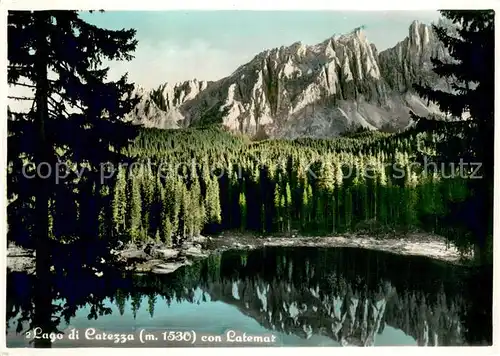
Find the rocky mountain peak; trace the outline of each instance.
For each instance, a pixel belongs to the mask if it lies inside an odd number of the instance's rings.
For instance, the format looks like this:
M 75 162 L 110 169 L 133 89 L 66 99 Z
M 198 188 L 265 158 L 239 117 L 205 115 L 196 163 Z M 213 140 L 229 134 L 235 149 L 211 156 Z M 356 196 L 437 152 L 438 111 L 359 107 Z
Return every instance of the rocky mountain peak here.
M 438 39 L 430 25 L 420 23 L 417 21 L 413 21 L 409 28 L 409 34 L 404 40 L 396 44 L 395 46 L 380 53 L 379 58 L 379 63 L 385 79 L 391 88 L 400 92 L 405 92 L 411 89 L 412 84 L 422 81 L 432 84 L 436 84 L 439 79 L 432 71 L 432 67 L 431 58 L 445 59 L 449 56 L 443 44 Z
M 431 84 L 442 85 L 432 71 L 431 57 L 445 58 L 447 54 L 443 45 L 438 41 L 431 26 L 414 21 L 409 27 L 408 36 L 393 47 L 379 53 L 375 45 L 369 42 L 362 26 L 346 34 L 335 35 L 316 45 L 306 45 L 301 42 L 263 51 L 227 77 L 215 82 L 192 80 L 171 85 L 167 83 L 151 92 L 136 115 L 136 120 L 149 126 L 164 127 L 178 127 L 207 122 L 212 115 L 230 129 L 252 135 L 262 131 L 273 137 L 296 137 L 303 136 L 328 137 L 336 135 L 353 125 L 362 126 L 374 129 L 384 126 L 402 128 L 408 125 L 410 109 L 419 114 L 436 111 L 411 92 L 413 83 L 425 81 Z
M 346 41 L 352 40 L 350 41 L 355 40 L 363 42 L 365 42 L 368 40 L 363 25 L 352 30 L 350 33 L 334 36 L 335 37 L 340 40 L 348 40 Z
M 427 49 L 431 41 L 435 43 L 436 41 L 434 33 L 431 27 L 427 25 L 419 23 L 418 21 L 414 21 L 410 26 L 409 33 L 409 43 L 415 51 L 416 53 L 421 54 L 423 50 Z

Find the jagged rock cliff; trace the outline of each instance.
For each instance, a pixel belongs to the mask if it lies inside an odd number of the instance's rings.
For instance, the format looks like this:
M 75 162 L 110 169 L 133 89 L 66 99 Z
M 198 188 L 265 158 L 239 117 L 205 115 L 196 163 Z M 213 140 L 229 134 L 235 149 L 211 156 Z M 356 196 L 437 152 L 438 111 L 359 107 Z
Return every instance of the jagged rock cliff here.
M 429 58 L 434 57 L 444 61 L 448 56 L 446 49 L 442 43 L 438 41 L 431 27 L 414 21 L 409 28 L 409 36 L 395 46 L 380 53 L 379 58 L 380 69 L 385 80 L 391 89 L 398 91 L 403 93 L 411 89 L 412 84 L 420 81 L 435 85 L 439 82 L 439 78 L 432 70 L 432 64 Z
M 409 124 L 409 109 L 419 114 L 437 113 L 437 107 L 429 106 L 410 89 L 413 83 L 423 81 L 435 86 L 448 87 L 447 83 L 440 80 L 432 71 L 431 56 L 445 59 L 448 55 L 442 43 L 438 41 L 431 27 L 414 21 L 410 26 L 408 36 L 393 47 L 379 53 L 374 45 L 368 41 L 363 30 L 359 28 L 348 34 L 329 38 L 319 44 L 310 46 L 297 42 L 288 47 L 283 47 L 267 50 L 257 55 L 248 63 L 241 66 L 231 75 L 218 81 L 209 83 L 193 80 L 171 86 L 167 84 L 145 95 L 132 118 L 143 125 L 165 128 L 173 128 L 215 121 L 219 121 L 232 130 L 252 135 L 262 131 L 271 136 L 291 138 L 303 136 L 324 137 L 337 135 L 352 125 L 375 129 L 387 126 L 401 129 Z
M 179 111 L 179 107 L 186 102 L 195 98 L 201 92 L 207 88 L 209 82 L 194 79 L 180 83 L 171 84 L 167 83 L 152 91 L 149 91 L 144 88 L 137 86 L 133 94 L 140 96 L 142 99 L 131 114 L 131 118 L 137 123 L 139 123 L 146 127 L 154 127 L 166 129 L 173 129 L 180 128 L 184 121 L 183 114 Z

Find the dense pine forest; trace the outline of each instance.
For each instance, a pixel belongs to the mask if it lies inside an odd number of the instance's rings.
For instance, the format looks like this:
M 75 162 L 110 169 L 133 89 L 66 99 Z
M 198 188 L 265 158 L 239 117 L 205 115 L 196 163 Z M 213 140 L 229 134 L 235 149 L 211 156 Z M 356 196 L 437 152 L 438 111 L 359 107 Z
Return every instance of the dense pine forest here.
M 142 130 L 137 140 L 127 149 L 127 153 L 142 163 L 135 168 L 120 168 L 114 188 L 111 192 L 113 224 L 109 229 L 112 233 L 125 234 L 132 239 L 156 238 L 167 243 L 177 243 L 184 238 L 201 233 L 229 230 L 251 231 L 262 234 L 269 233 L 335 234 L 368 229 L 372 232 L 397 232 L 421 229 L 459 238 L 463 231 L 455 224 L 446 224 L 459 203 L 467 198 L 466 180 L 474 172 L 468 167 L 460 171 L 454 167 L 445 167 L 444 172 L 431 164 L 419 163 L 422 148 L 431 151 L 438 135 L 412 131 L 397 135 L 366 133 L 353 137 L 328 140 L 306 139 L 291 141 L 273 141 L 250 142 L 216 129 L 167 132 L 151 129 Z
M 128 163 L 101 165 L 101 181 L 94 184 L 92 191 L 99 189 L 98 209 L 98 229 L 101 239 L 119 239 L 123 242 L 144 243 L 152 239 L 172 246 L 179 245 L 184 240 L 199 234 L 215 234 L 227 230 L 260 234 L 284 234 L 329 235 L 357 232 L 397 236 L 417 229 L 447 236 L 466 253 L 471 247 L 465 235 L 468 230 L 459 224 L 468 196 L 467 181 L 475 178 L 474 166 L 440 166 L 430 158 L 441 135 L 434 132 L 422 132 L 415 129 L 396 134 L 367 131 L 332 139 L 267 140 L 254 142 L 243 136 L 237 136 L 217 127 L 179 130 L 141 129 L 135 141 L 122 151 L 129 158 Z M 55 203 L 49 218 L 52 238 L 78 234 L 78 220 L 85 206 L 77 198 L 63 205 L 61 212 Z M 29 223 L 19 228 L 30 229 Z M 29 222 L 29 215 L 22 218 Z
M 337 234 L 362 230 L 373 233 L 401 233 L 417 229 L 444 234 L 457 240 L 464 233 L 453 218 L 452 224 L 447 224 L 460 203 L 467 198 L 466 177 L 474 173 L 472 169 L 446 168 L 446 174 L 436 172 L 436 165 L 419 161 L 422 150 L 433 151 L 433 141 L 439 140 L 437 134 L 408 131 L 401 134 L 386 134 L 378 132 L 366 132 L 330 140 L 315 139 L 251 141 L 242 136 L 237 136 L 215 127 L 210 128 L 165 131 L 156 129 L 141 129 L 137 139 L 123 151 L 133 164 L 103 165 L 99 230 L 103 238 L 114 236 L 124 241 L 143 242 L 152 239 L 176 246 L 185 239 L 201 233 L 215 233 L 226 230 L 246 231 L 258 234 Z M 66 218 L 57 221 L 57 214 L 50 218 L 54 233 L 61 230 L 60 225 L 71 225 L 67 218 L 80 216 L 78 201 L 75 201 L 73 214 L 66 211 Z

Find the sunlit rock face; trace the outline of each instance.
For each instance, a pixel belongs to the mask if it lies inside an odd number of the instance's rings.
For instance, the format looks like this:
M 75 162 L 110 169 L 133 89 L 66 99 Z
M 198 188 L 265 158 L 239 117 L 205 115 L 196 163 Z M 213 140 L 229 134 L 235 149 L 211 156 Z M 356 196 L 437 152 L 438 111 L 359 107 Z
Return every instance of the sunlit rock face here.
M 379 53 L 374 45 L 370 43 L 362 29 L 356 29 L 348 34 L 331 37 L 316 45 L 305 45 L 300 42 L 264 51 L 239 68 L 231 75 L 216 82 L 190 81 L 173 85 L 166 84 L 158 89 L 165 104 L 162 111 L 149 95 L 145 95 L 137 110 L 131 115 L 133 120 L 149 127 L 172 128 L 194 125 L 205 120 L 208 112 L 222 112 L 221 122 L 231 130 L 252 135 L 262 131 L 272 137 L 328 137 L 337 135 L 353 125 L 375 129 L 383 127 L 404 128 L 409 124 L 409 109 L 421 115 L 437 112 L 437 107 L 430 106 L 413 92 L 412 83 L 425 82 L 433 86 L 450 87 L 447 83 L 439 79 L 432 71 L 431 56 L 443 59 L 449 57 L 442 43 L 438 41 L 432 27 L 415 21 L 410 26 L 408 36 L 393 47 Z
M 395 46 L 380 53 L 379 58 L 380 69 L 383 74 L 384 79 L 390 88 L 399 92 L 405 92 L 411 89 L 412 83 L 417 83 L 424 82 L 435 85 L 439 83 L 439 77 L 432 71 L 433 65 L 430 58 L 437 58 L 441 60 L 445 60 L 450 57 L 444 45 L 438 40 L 433 30 L 430 26 L 414 21 L 409 28 L 409 35 Z
M 185 119 L 183 115 L 179 110 L 180 106 L 186 102 L 195 98 L 199 93 L 207 88 L 209 82 L 195 80 L 191 80 L 174 84 L 166 83 L 156 89 L 158 95 L 161 99 L 161 105 L 156 101 L 152 99 L 153 92 L 137 85 L 133 94 L 140 96 L 141 100 L 134 110 L 130 113 L 128 118 L 146 127 L 153 127 L 165 129 L 176 129 L 183 126 Z

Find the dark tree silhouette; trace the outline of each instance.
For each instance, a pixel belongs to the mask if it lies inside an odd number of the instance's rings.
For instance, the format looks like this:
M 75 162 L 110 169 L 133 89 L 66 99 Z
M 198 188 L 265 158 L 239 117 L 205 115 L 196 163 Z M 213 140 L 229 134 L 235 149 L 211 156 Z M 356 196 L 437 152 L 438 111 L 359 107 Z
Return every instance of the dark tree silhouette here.
M 9 97 L 26 102 L 32 108 L 24 111 L 10 111 L 8 146 L 9 154 L 9 239 L 21 245 L 36 248 L 36 272 L 35 315 L 32 323 L 47 332 L 53 331 L 57 323 L 52 321 L 52 298 L 56 295 L 64 297 L 52 282 L 56 274 L 68 282 L 91 276 L 99 269 L 101 259 L 111 260 L 109 239 L 99 239 L 98 219 L 104 205 L 100 175 L 102 163 L 117 163 L 121 161 L 121 148 L 129 143 L 136 130 L 122 119 L 138 102 L 131 96 L 133 85 L 127 82 L 126 75 L 115 81 L 107 81 L 108 68 L 102 66 L 104 60 L 130 60 L 136 47 L 135 30 L 110 31 L 96 27 L 80 19 L 77 11 L 10 11 L 8 15 L 8 85 L 28 88 L 34 93 L 34 97 Z M 25 167 L 45 167 L 36 174 Z M 50 347 L 50 342 L 42 340 L 35 346 Z M 65 289 L 70 293 L 78 294 L 81 290 Z M 58 172 L 64 178 L 57 181 Z M 69 303 L 69 309 L 74 308 L 74 303 Z
M 472 193 L 471 198 L 463 203 L 465 212 L 460 218 L 456 215 L 454 219 L 467 219 L 466 224 L 471 233 L 468 239 L 475 247 L 479 263 L 487 263 L 491 256 L 492 246 L 493 198 L 494 111 L 494 65 L 495 61 L 494 16 L 494 10 L 444 10 L 440 13 L 455 24 L 455 28 L 434 25 L 433 27 L 440 41 L 444 43 L 452 57 L 451 61 L 445 62 L 433 58 L 434 70 L 438 75 L 451 80 L 453 93 L 418 84 L 414 86 L 418 93 L 430 101 L 438 104 L 441 110 L 455 118 L 463 118 L 457 122 L 439 122 L 413 116 L 418 122 L 417 126 L 423 130 L 430 130 L 445 134 L 445 139 L 437 142 L 437 160 L 448 164 L 462 161 L 466 163 L 481 163 L 480 173 L 483 179 L 470 179 L 469 188 Z

